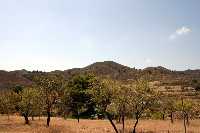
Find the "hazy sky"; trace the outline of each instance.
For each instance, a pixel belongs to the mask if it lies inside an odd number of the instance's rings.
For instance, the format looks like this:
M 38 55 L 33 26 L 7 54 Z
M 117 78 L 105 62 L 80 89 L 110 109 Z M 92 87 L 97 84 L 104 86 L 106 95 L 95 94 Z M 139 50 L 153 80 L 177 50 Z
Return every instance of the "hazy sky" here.
M 75 67 L 83 67 L 97 61 L 112 60 L 131 67 L 142 68 L 149 66 L 156 66 L 160 65 L 174 70 L 195 69 L 200 68 L 200 0 L 0 0 L 0 69 L 9 70 L 21 69 L 50 71 L 56 69 L 63 70 Z

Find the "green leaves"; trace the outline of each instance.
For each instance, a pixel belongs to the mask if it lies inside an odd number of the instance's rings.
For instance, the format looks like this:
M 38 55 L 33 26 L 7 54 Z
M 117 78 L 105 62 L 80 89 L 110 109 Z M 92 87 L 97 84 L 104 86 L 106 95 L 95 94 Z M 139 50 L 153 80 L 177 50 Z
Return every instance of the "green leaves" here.
M 176 103 L 176 107 L 178 111 L 182 111 L 187 112 L 191 111 L 194 104 L 191 100 L 187 99 L 181 99 L 183 100 L 178 100 Z
M 26 115 L 28 116 L 36 110 L 33 109 L 35 109 L 37 105 L 38 105 L 37 100 L 40 96 L 40 95 L 36 89 L 34 88 L 26 88 L 22 90 L 19 94 L 21 98 L 21 100 L 18 104 L 19 110 L 22 115 Z
M 113 96 L 114 92 L 113 94 L 114 88 L 114 82 L 110 80 L 104 80 L 102 81 L 98 79 L 94 82 L 93 82 L 92 86 L 88 93 L 90 93 L 92 96 L 92 100 L 95 102 L 96 106 L 100 112 L 102 112 L 106 111 L 107 106 L 110 104 L 112 99 L 114 95 Z
M 93 76 L 89 75 L 78 75 L 74 77 L 69 81 L 65 90 L 64 98 L 63 100 L 67 107 L 68 105 L 69 109 L 73 114 L 73 115 L 77 115 L 77 113 L 81 115 L 82 115 L 84 112 L 86 116 L 83 117 L 91 117 L 86 115 L 92 115 L 93 112 L 94 114 L 94 103 L 92 100 L 91 95 L 89 92 L 94 81 L 95 80 Z
M 16 106 L 18 101 L 20 100 L 17 94 L 16 94 L 11 91 L 1 91 L 0 94 L 0 107 L 1 113 L 3 113 L 7 114 L 12 113 L 16 111 Z

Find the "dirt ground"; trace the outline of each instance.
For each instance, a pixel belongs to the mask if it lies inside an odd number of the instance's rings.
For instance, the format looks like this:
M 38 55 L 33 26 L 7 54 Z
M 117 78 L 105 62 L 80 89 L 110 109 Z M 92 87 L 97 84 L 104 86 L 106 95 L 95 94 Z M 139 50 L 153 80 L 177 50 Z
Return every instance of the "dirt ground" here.
M 80 120 L 80 123 L 73 119 L 69 119 L 65 120 L 62 118 L 52 118 L 51 121 L 50 126 L 48 129 L 46 126 L 46 119 L 44 118 L 40 118 L 42 119 L 36 118 L 33 122 L 30 117 L 30 125 L 26 125 L 25 126 L 23 117 L 15 116 L 11 116 L 9 120 L 8 120 L 7 116 L 0 116 L 0 133 L 53 133 L 114 133 L 114 132 L 108 120 Z M 139 124 L 137 129 L 138 133 L 183 133 L 183 122 L 181 121 L 177 121 L 176 120 L 174 124 L 171 124 L 169 120 L 164 121 L 160 120 L 140 120 Z M 188 133 L 200 133 L 200 120 L 191 120 L 188 129 Z M 133 120 L 127 120 L 126 123 L 126 133 L 131 132 L 132 126 L 133 128 Z M 123 128 L 121 124 L 117 124 L 118 129 L 119 129 Z

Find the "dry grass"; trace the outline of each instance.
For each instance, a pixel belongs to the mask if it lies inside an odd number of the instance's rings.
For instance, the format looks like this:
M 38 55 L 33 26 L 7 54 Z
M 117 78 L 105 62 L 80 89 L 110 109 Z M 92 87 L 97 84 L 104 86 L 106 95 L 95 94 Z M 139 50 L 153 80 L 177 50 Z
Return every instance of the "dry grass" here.
M 9 121 L 6 116 L 0 116 L 0 133 L 23 133 L 27 132 L 36 133 L 85 133 L 114 133 L 114 132 L 110 124 L 107 120 L 81 120 L 79 124 L 78 124 L 76 120 L 72 120 L 72 119 L 65 120 L 61 118 L 52 118 L 50 127 L 48 128 L 46 127 L 45 122 L 46 122 L 45 118 L 41 118 L 41 120 L 35 119 L 35 121 L 29 121 L 32 123 L 29 125 L 24 125 L 24 120 L 23 118 L 18 116 L 11 116 Z M 169 121 L 153 120 L 141 120 L 138 126 L 137 132 L 154 133 L 168 133 L 168 131 L 171 133 L 183 133 L 183 126 L 182 121 L 177 121 L 173 124 L 172 125 Z M 188 133 L 199 133 L 200 131 L 200 120 L 193 120 L 188 128 Z M 130 128 L 131 130 L 133 126 L 133 121 L 126 121 L 126 132 L 130 132 Z M 121 128 L 121 124 L 117 124 L 117 125 L 119 129 Z

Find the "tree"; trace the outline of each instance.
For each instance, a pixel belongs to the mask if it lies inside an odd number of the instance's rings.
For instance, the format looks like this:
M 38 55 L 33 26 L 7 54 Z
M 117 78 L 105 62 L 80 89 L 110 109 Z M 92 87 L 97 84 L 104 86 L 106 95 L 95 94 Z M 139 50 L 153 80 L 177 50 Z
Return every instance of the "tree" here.
M 41 115 L 42 115 L 44 108 L 44 106 L 45 104 L 43 99 L 41 90 L 37 88 L 37 95 L 35 95 L 34 101 L 34 105 L 32 109 L 33 110 L 31 114 L 32 120 L 34 120 L 34 117 L 37 116 L 39 117 L 39 120 Z
M 191 86 L 194 88 L 195 88 L 196 91 L 200 91 L 200 84 L 198 80 L 197 79 L 193 79 L 191 82 Z
M 16 85 L 12 90 L 16 93 L 19 94 L 21 91 L 22 93 L 22 91 L 24 87 L 20 85 Z
M 40 89 L 42 98 L 43 98 L 44 108 L 46 110 L 47 116 L 47 125 L 49 128 L 51 118 L 51 114 L 55 105 L 60 99 L 59 99 L 61 94 L 63 93 L 63 81 L 62 77 L 60 77 L 56 75 L 40 74 L 39 76 L 35 76 L 33 79 L 36 83 Z
M 171 123 L 175 122 L 174 121 L 173 114 L 176 110 L 176 106 L 175 101 L 176 98 L 172 97 L 168 95 L 163 95 L 165 94 L 161 95 L 161 97 L 159 101 L 159 108 L 158 108 L 161 112 L 163 121 L 164 119 L 166 114 L 170 116 Z
M 157 101 L 158 97 L 158 93 L 156 92 L 151 88 L 150 88 L 147 80 L 145 80 L 139 79 L 141 80 L 137 80 L 135 85 L 133 87 L 134 90 L 130 92 L 130 96 L 129 94 L 131 100 L 130 102 L 132 107 L 132 111 L 134 114 L 136 121 L 134 125 L 133 132 L 134 133 L 136 133 L 136 128 L 140 118 L 141 118 L 145 111 L 147 110 L 154 105 Z
M 178 101 L 176 105 L 177 109 L 178 110 L 182 112 L 183 121 L 184 127 L 184 132 L 186 133 L 187 131 L 187 125 L 189 125 L 189 115 L 192 110 L 193 104 L 191 100 L 187 99 L 181 98 L 182 99 Z
M 69 108 L 72 113 L 77 117 L 78 123 L 79 121 L 80 116 L 89 117 L 95 113 L 94 108 L 94 103 L 91 99 L 91 95 L 88 93 L 87 93 L 90 88 L 91 85 L 94 79 L 94 77 L 90 75 L 78 75 L 74 77 L 70 80 L 65 91 L 65 102 Z
M 123 85 L 122 83 L 118 83 L 115 85 L 113 97 L 111 100 L 111 104 L 108 105 L 107 111 L 112 113 L 112 112 L 119 116 L 119 122 L 121 118 L 122 120 L 122 132 L 124 133 L 125 127 L 125 116 L 128 114 L 130 114 L 130 96 L 129 96 L 131 91 L 132 91 L 130 87 L 126 85 Z
M 168 113 L 170 117 L 171 123 L 174 123 L 174 117 L 173 116 L 174 112 L 176 112 L 175 102 L 175 98 L 171 97 L 168 97 L 167 101 L 166 102 L 167 106 L 166 110 L 167 108 L 167 113 Z
M 111 113 L 109 111 L 108 106 L 112 104 L 112 100 L 114 96 L 114 90 L 116 86 L 115 85 L 114 81 L 108 80 L 104 80 L 96 79 L 95 82 L 92 83 L 92 86 L 88 93 L 92 95 L 92 100 L 95 102 L 96 106 L 97 109 L 100 114 L 104 114 L 108 119 L 112 126 L 115 132 L 117 133 L 119 132 L 114 122 L 113 123 L 113 119 Z
M 18 104 L 20 114 L 24 117 L 25 121 L 25 124 L 29 124 L 29 120 L 28 118 L 34 111 L 35 106 L 37 105 L 36 100 L 39 96 L 40 98 L 38 91 L 34 88 L 25 88 L 20 92 L 19 93 L 19 94 L 21 98 L 20 102 Z
M 9 116 L 10 114 L 15 112 L 16 110 L 16 106 L 19 99 L 16 94 L 9 90 L 5 91 L 1 91 L 0 96 L 0 107 L 1 113 L 6 114 L 7 114 L 8 118 L 9 121 Z

